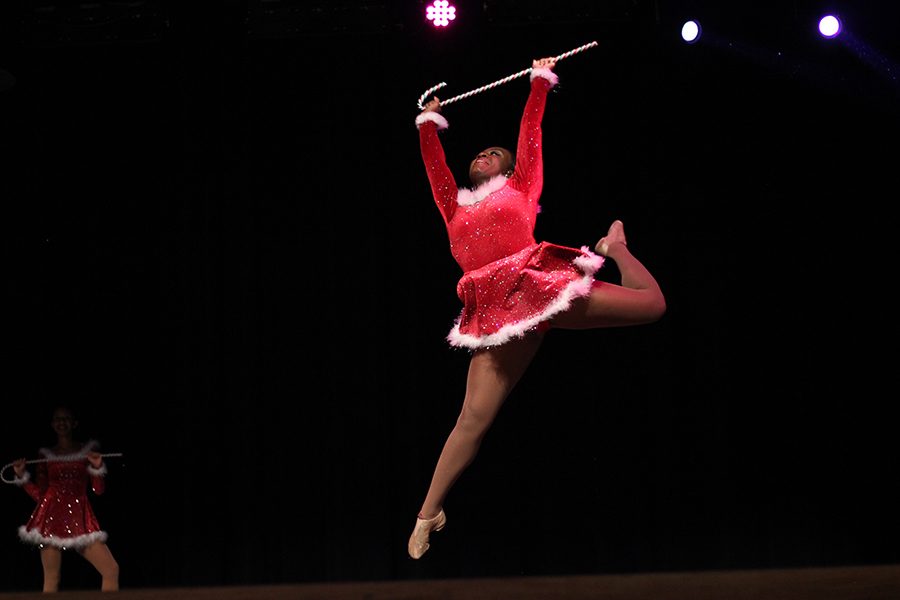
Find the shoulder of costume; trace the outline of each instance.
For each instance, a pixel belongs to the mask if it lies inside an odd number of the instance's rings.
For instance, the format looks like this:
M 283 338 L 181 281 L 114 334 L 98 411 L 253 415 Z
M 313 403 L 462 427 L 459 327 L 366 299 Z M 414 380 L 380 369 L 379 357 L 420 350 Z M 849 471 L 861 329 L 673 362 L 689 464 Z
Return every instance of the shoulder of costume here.
M 85 459 L 89 452 L 95 451 L 98 448 L 99 444 L 96 440 L 89 440 L 84 443 L 78 452 L 67 454 L 56 454 L 51 449 L 45 448 L 39 449 L 39 454 L 54 461 L 64 462 L 69 461 L 79 461 Z
M 539 68 L 533 68 L 530 73 L 530 80 L 533 81 L 537 78 L 542 78 L 548 80 L 551 88 L 558 84 L 558 75 L 548 68 L 541 67 Z
M 434 122 L 438 130 L 446 129 L 449 125 L 448 122 L 444 116 L 434 111 L 419 113 L 415 120 L 416 127 L 419 128 L 426 122 Z

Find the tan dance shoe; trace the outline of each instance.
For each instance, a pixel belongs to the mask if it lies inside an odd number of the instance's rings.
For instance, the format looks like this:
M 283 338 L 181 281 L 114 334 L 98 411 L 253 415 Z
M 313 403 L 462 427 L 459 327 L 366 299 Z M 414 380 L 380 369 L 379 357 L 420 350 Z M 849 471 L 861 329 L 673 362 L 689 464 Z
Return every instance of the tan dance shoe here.
M 603 256 L 607 256 L 609 246 L 617 242 L 627 245 L 623 224 L 621 220 L 615 220 L 610 227 L 606 236 L 599 240 L 595 246 L 595 251 Z
M 418 559 L 430 548 L 429 538 L 431 531 L 439 531 L 443 529 L 446 523 L 446 517 L 443 508 L 436 516 L 430 519 L 425 519 L 417 517 L 416 525 L 409 539 L 408 546 L 408 552 L 411 558 Z

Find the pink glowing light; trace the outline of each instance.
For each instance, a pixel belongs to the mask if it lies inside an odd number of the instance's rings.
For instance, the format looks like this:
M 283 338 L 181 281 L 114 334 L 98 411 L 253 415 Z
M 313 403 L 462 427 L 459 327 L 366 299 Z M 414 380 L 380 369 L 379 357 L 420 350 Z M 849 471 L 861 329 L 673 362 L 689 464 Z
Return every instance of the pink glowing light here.
M 449 0 L 435 0 L 432 5 L 429 5 L 426 10 L 426 18 L 432 21 L 434 26 L 444 27 L 450 24 L 448 23 L 456 18 L 456 8 L 449 4 Z

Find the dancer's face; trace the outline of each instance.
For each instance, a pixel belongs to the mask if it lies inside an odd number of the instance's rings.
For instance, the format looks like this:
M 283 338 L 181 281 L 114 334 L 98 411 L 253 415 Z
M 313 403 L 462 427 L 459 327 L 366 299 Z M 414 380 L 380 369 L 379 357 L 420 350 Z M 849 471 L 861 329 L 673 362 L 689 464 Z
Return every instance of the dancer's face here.
M 71 433 L 77 424 L 77 422 L 72 412 L 67 409 L 61 408 L 54 411 L 51 423 L 53 430 L 59 435 L 65 435 Z
M 507 149 L 500 147 L 490 147 L 478 153 L 475 158 L 470 164 L 469 175 L 472 182 L 477 185 L 497 175 L 502 174 L 508 176 L 512 174 L 513 160 L 512 153 Z

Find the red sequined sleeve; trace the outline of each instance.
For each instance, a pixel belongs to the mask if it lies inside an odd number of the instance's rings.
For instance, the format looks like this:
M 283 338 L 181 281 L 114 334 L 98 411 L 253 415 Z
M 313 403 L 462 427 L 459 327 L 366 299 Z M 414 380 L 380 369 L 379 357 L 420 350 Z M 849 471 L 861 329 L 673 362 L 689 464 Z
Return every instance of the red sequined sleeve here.
M 537 202 L 543 186 L 542 141 L 541 124 L 546 104 L 547 93 L 557 82 L 556 75 L 548 69 L 533 69 L 531 79 L 531 88 L 521 120 L 516 152 L 516 161 L 514 173 L 510 183 L 513 187 L 525 193 L 531 202 Z
M 103 494 L 105 490 L 105 480 L 103 475 L 90 474 L 91 488 L 94 493 L 99 496 Z M 105 470 L 102 472 L 105 473 Z
M 431 187 L 434 199 L 446 224 L 450 221 L 457 206 L 458 187 L 452 174 L 446 162 L 444 151 L 438 136 L 438 130 L 446 128 L 447 123 L 443 116 L 435 112 L 427 112 L 419 115 L 416 120 L 416 125 L 419 130 L 420 145 L 421 153 Z
M 107 473 L 107 469 L 106 464 L 102 462 L 99 468 L 94 468 L 88 459 L 84 462 L 85 468 L 90 480 L 91 490 L 98 496 L 103 494 L 105 490 L 105 476 Z
M 43 492 L 39 485 L 32 481 L 28 481 L 21 485 L 23 489 L 35 502 L 40 502 Z
M 46 463 L 39 463 L 36 467 L 36 476 L 34 481 L 28 481 L 22 486 L 25 492 L 36 502 L 40 501 L 47 489 L 49 482 L 48 471 Z

